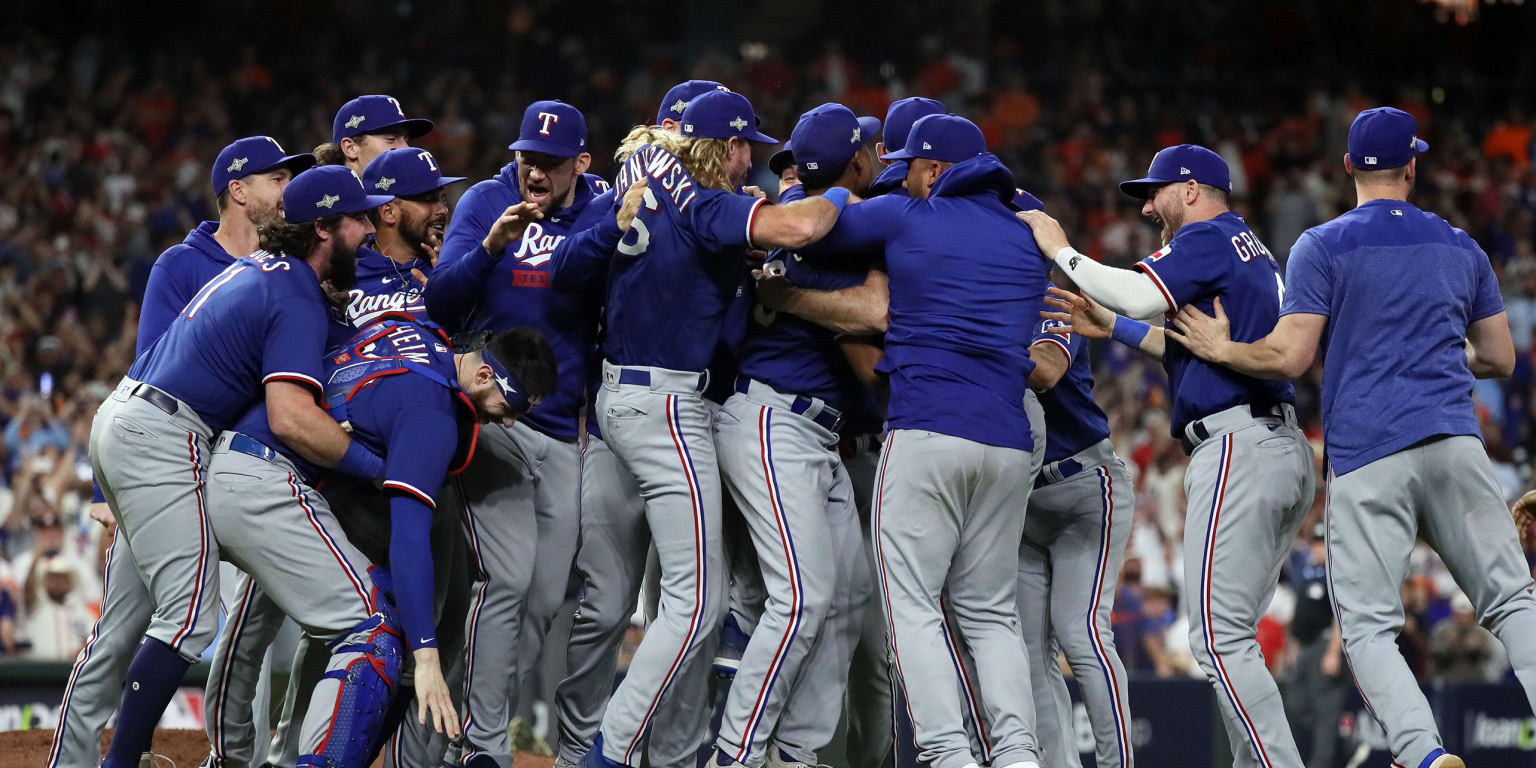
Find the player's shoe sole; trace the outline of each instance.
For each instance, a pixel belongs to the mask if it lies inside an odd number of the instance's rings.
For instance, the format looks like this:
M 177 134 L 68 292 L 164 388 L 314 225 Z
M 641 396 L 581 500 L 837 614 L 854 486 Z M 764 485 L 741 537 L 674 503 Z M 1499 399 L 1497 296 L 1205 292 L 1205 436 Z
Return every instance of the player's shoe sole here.
M 751 636 L 741 630 L 734 616 L 728 614 L 722 625 L 718 651 L 712 662 L 713 673 L 720 677 L 734 677 L 740 665 L 741 660 Z

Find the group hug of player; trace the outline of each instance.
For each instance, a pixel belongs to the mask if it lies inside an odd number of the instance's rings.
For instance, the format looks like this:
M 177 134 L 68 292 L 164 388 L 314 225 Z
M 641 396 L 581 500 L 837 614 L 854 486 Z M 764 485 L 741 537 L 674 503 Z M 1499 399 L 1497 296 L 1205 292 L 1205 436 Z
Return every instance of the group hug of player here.
M 1146 177 L 1120 185 L 1163 230 L 1164 247 L 1126 271 L 1082 257 L 969 122 L 930 98 L 900 99 L 882 121 L 830 103 L 804 113 L 770 166 L 781 179 L 777 205 L 743 183 L 763 134 L 748 99 L 716 82 L 682 82 L 618 146 L 615 186 L 591 174 L 585 118 L 569 103 L 539 100 L 526 109 L 511 162 L 448 206 L 450 177 L 410 141 L 433 128 L 387 96 L 359 96 L 338 111 L 330 144 L 292 156 L 267 136 L 234 141 L 212 165 L 220 220 L 202 224 L 156 262 L 144 300 L 136 363 L 97 414 L 89 451 L 115 525 L 102 616 L 72 670 L 49 766 L 136 766 L 186 669 L 219 635 L 204 705 L 213 766 L 405 766 L 511 766 L 508 723 L 553 620 L 573 588 L 580 594 L 558 694 L 559 766 L 812 766 L 844 722 L 851 765 L 1022 768 L 1079 765 L 1060 655 L 1083 689 L 1099 766 L 1132 766 L 1135 733 L 1109 620 L 1134 505 L 1131 479 L 1095 402 L 1085 337 L 1114 339 L 1163 360 L 1170 374 L 1174 433 L 1189 453 L 1184 581 L 1194 654 L 1215 689 L 1238 766 L 1302 765 L 1254 631 L 1315 492 L 1313 451 L 1296 424 L 1291 385 L 1322 345 L 1330 486 L 1330 565 L 1346 656 L 1403 766 L 1451 768 L 1418 687 L 1389 650 L 1402 616 L 1396 588 L 1415 534 L 1430 538 L 1500 638 L 1529 694 L 1536 683 L 1536 601 L 1471 415 L 1471 377 L 1506 375 L 1514 356 L 1488 259 L 1467 236 L 1405 202 L 1423 144 L 1409 115 L 1385 107 L 1360 114 L 1348 140 L 1362 207 L 1308 233 L 1291 253 L 1290 279 L 1227 201 L 1231 180 L 1221 156 L 1191 144 L 1159 151 Z M 267 650 L 288 617 L 304 631 L 275 738 L 266 726 Z M 649 628 L 616 688 L 618 650 L 643 593 Z M 103 760 L 98 738 L 115 707 L 117 729 Z M 1455 525 L 1428 517 L 1442 501 L 1457 509 Z M 1405 282 L 1395 271 L 1446 273 Z

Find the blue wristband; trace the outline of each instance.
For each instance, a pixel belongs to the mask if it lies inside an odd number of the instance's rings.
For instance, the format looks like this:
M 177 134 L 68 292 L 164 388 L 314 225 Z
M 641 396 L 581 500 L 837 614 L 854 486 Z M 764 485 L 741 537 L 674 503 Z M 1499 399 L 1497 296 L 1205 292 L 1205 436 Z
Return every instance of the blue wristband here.
M 1117 315 L 1111 331 L 1111 338 L 1118 342 L 1134 348 L 1139 348 L 1141 343 L 1150 331 L 1151 326 L 1146 323 Z
M 849 189 L 842 187 L 832 187 L 824 192 L 821 197 L 833 203 L 840 214 L 844 209 L 848 202 L 851 193 Z
M 384 471 L 384 460 L 357 440 L 352 440 L 343 456 L 334 468 L 347 474 L 371 481 L 383 475 Z

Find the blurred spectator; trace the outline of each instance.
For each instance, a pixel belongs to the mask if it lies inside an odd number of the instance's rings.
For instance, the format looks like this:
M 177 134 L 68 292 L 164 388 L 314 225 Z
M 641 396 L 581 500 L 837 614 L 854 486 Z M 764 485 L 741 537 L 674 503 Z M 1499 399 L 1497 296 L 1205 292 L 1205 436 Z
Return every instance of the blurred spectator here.
M 1503 677 L 1503 648 L 1493 634 L 1479 625 L 1471 602 L 1466 595 L 1458 592 L 1451 601 L 1452 611 L 1450 619 L 1441 622 L 1430 632 L 1431 674 L 1442 680 L 1465 682 L 1491 682 Z
M 31 643 L 30 658 L 51 660 L 68 660 L 73 658 L 83 646 L 95 619 L 78 590 L 80 578 L 75 564 L 64 556 L 40 554 L 34 561 L 27 582 L 27 635 Z

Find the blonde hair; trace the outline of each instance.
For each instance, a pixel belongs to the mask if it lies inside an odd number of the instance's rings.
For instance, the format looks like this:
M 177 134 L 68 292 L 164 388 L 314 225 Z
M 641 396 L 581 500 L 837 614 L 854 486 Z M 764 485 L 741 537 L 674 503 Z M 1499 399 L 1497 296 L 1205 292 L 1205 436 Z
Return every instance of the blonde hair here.
M 690 138 L 657 126 L 640 125 L 634 127 L 622 141 L 615 153 L 615 161 L 622 164 L 644 145 L 654 144 L 676 156 L 688 173 L 699 183 L 707 187 L 734 192 L 735 188 L 726 171 L 726 162 L 728 155 L 728 140 L 720 139 Z
M 316 157 L 317 165 L 323 166 L 328 165 L 345 165 L 346 158 L 339 145 L 331 142 L 325 142 L 315 147 L 312 152 Z

